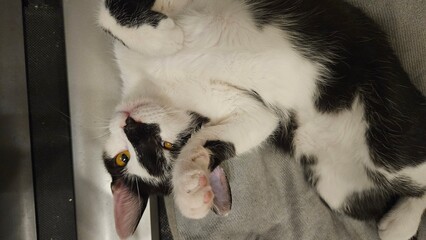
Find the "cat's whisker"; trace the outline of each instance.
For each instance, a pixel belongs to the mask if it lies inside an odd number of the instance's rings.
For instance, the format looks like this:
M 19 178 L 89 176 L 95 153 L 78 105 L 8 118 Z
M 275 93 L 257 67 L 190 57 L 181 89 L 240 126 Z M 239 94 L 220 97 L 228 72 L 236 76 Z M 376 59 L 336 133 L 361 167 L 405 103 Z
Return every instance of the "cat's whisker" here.
M 72 118 L 71 117 L 69 114 L 67 114 L 60 110 L 48 103 L 48 107 L 52 109 L 54 111 L 58 113 L 67 119 L 67 121 L 74 125 L 73 122 L 75 118 L 71 121 Z M 89 117 L 94 119 L 94 121 L 103 123 L 103 124 L 107 125 L 110 123 L 110 119 L 105 119 L 101 118 L 98 116 L 94 114 L 88 113 L 85 114 L 89 116 Z M 76 123 L 80 125 L 80 126 L 84 126 L 84 124 L 78 123 Z
M 82 126 L 88 129 L 96 129 L 105 130 L 109 130 L 109 126 L 101 126 L 97 127 L 91 126 Z
M 160 107 L 164 114 L 169 114 L 180 113 L 185 112 L 185 111 L 178 109 L 174 109 L 168 106 L 166 107 L 162 106 Z
M 129 188 L 132 189 L 133 189 L 133 177 L 131 174 L 129 177 L 128 175 L 129 184 Z
M 107 132 L 98 136 L 93 137 L 93 140 L 99 139 L 105 137 L 109 135 L 109 132 Z
M 135 179 L 136 181 L 136 186 L 137 192 L 138 202 L 140 206 L 141 204 L 140 192 L 139 188 L 138 181 L 139 180 Z
M 66 114 L 62 114 L 63 116 L 67 118 L 67 122 L 70 123 L 71 127 L 76 128 L 83 128 L 88 130 L 99 129 L 103 129 L 101 130 L 108 129 L 109 129 L 110 121 L 108 120 L 97 121 L 92 124 L 94 125 L 89 124 L 86 122 L 82 120 L 77 118 L 73 118 L 71 122 L 68 116 Z

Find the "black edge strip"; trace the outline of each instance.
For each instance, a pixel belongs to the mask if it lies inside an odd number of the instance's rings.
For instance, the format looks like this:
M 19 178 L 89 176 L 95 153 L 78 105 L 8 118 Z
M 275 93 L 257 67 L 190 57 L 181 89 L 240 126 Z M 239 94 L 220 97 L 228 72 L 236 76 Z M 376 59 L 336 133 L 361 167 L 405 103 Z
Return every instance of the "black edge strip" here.
M 151 195 L 150 198 L 149 203 L 150 201 L 150 210 L 151 230 L 151 239 L 154 240 L 160 240 L 160 218 L 159 214 L 158 197 L 157 195 Z
M 151 204 L 151 222 L 152 240 L 173 240 L 173 237 L 169 223 L 167 212 L 167 210 L 165 204 L 164 196 L 157 195 L 153 195 L 150 199 L 150 202 L 154 202 L 154 204 Z
M 29 113 L 30 118 L 31 147 L 33 166 L 33 177 L 36 212 L 37 239 L 55 239 L 72 240 L 77 239 L 72 154 L 67 80 L 64 29 L 62 1 L 46 0 L 23 0 L 24 30 Z

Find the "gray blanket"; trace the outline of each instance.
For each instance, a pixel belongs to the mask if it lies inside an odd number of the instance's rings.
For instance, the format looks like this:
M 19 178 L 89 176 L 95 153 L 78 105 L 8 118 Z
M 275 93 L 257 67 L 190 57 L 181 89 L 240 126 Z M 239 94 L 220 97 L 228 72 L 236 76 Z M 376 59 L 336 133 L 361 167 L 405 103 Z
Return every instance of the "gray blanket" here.
M 294 160 L 277 152 L 270 146 L 265 146 L 260 149 L 231 160 L 223 164 L 229 177 L 233 198 L 233 209 L 227 217 L 219 217 L 211 213 L 203 220 L 190 220 L 185 218 L 175 209 L 171 198 L 166 198 L 166 205 L 170 226 L 175 239 L 286 239 L 319 240 L 323 239 L 332 240 L 355 239 L 379 239 L 376 228 L 375 222 L 361 222 L 330 211 L 320 200 L 314 190 L 305 183 L 301 170 Z M 389 35 L 390 41 L 415 84 L 425 93 L 426 89 L 426 0 L 349 0 L 355 5 L 360 7 L 370 16 L 376 20 Z M 424 216 L 418 240 L 426 239 L 426 217 Z

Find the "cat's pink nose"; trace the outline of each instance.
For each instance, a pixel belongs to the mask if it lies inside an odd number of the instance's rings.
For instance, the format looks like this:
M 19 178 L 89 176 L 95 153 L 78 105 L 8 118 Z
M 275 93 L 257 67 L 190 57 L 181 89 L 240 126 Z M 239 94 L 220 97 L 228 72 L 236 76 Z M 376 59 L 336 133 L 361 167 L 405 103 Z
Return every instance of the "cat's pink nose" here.
M 126 118 L 130 116 L 130 112 L 128 111 L 122 111 L 120 112 L 126 116 Z

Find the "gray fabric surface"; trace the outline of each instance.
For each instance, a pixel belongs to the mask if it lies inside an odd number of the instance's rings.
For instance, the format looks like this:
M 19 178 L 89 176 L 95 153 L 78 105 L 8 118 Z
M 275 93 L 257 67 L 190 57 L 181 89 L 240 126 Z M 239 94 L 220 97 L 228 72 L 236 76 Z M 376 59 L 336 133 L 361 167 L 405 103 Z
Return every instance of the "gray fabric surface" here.
M 378 239 L 376 227 L 374 222 L 365 223 L 332 212 L 324 206 L 312 188 L 305 183 L 301 170 L 294 160 L 277 152 L 270 145 L 227 162 L 223 164 L 229 177 L 233 198 L 233 209 L 227 217 L 219 217 L 211 213 L 203 220 L 190 220 L 183 217 L 174 207 L 171 197 L 165 199 L 171 228 L 175 239 L 286 239 L 319 240 L 323 239 L 332 240 L 357 239 Z M 390 41 L 399 56 L 404 67 L 409 73 L 414 83 L 426 93 L 426 29 L 426 1 L 420 0 L 348 0 L 353 4 L 365 10 L 367 14 L 375 19 L 389 35 Z M 426 216 L 424 216 L 418 239 L 422 240 L 426 239 Z

